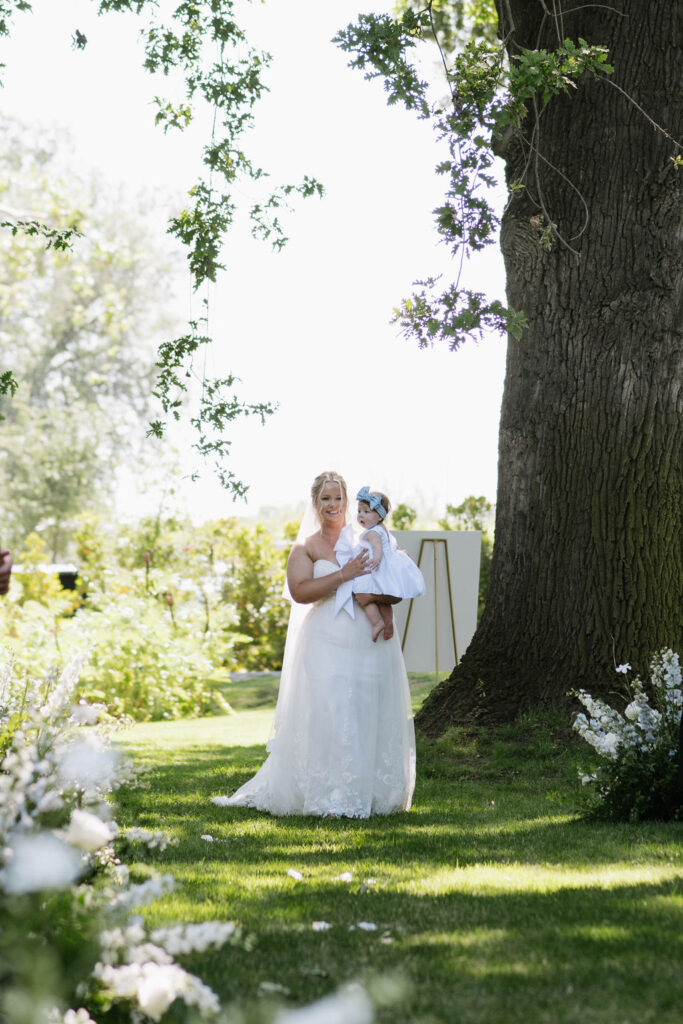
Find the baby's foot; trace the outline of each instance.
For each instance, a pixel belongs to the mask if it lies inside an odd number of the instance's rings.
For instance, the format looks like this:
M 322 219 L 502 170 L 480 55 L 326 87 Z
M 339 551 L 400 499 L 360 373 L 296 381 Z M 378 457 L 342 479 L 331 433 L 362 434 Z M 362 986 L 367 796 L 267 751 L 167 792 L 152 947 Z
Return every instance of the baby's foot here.
M 374 644 L 380 635 L 385 629 L 384 623 L 380 619 L 380 621 L 372 626 L 372 640 Z M 393 633 L 393 627 L 392 630 Z
M 390 621 L 384 625 L 383 632 L 383 637 L 385 641 L 389 640 L 393 637 L 394 633 L 394 626 L 393 621 Z

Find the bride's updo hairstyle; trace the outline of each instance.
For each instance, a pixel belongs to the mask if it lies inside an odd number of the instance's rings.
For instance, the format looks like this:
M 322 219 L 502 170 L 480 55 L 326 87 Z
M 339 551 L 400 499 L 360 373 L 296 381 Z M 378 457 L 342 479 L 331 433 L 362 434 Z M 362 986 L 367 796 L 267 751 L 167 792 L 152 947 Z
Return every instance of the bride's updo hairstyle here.
M 340 486 L 344 510 L 348 505 L 347 487 L 343 477 L 335 471 L 329 471 L 319 474 L 315 479 L 311 488 L 311 500 L 316 514 L 320 519 L 320 495 L 326 483 L 335 483 Z

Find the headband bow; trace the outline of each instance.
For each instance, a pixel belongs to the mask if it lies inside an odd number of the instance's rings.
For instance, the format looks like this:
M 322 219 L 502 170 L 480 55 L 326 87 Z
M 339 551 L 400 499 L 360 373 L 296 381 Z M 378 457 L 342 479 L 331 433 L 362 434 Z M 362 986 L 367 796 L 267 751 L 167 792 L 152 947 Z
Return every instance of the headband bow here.
M 361 501 L 368 504 L 372 510 L 376 512 L 382 520 L 386 517 L 387 512 L 382 504 L 380 495 L 376 493 L 371 493 L 368 486 L 363 486 L 356 496 L 356 501 Z

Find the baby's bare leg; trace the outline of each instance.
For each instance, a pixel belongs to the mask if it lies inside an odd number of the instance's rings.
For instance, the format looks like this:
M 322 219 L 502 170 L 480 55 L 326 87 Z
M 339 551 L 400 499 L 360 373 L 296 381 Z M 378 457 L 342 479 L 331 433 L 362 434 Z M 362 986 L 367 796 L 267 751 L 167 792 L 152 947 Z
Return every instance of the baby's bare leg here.
M 384 624 L 383 635 L 384 640 L 389 640 L 393 637 L 394 633 L 393 612 L 392 605 L 388 603 L 383 603 L 378 605 L 379 611 Z
M 371 604 L 376 608 L 382 622 L 383 638 L 387 640 L 391 639 L 394 634 L 393 611 L 391 606 L 400 602 L 401 598 L 391 595 L 358 594 L 354 596 L 358 602 L 367 611 Z M 379 635 L 379 629 L 375 635 L 375 630 L 377 626 L 377 620 L 372 618 L 368 615 L 373 626 L 373 641 L 375 641 Z
M 384 622 L 383 638 L 387 640 L 391 639 L 394 634 L 393 611 L 391 606 L 400 602 L 401 598 L 391 595 L 374 595 Z
M 362 607 L 372 626 L 372 641 L 376 641 L 385 628 L 385 624 L 383 616 L 377 603 L 376 596 L 371 594 L 358 594 L 354 596 L 361 607 Z

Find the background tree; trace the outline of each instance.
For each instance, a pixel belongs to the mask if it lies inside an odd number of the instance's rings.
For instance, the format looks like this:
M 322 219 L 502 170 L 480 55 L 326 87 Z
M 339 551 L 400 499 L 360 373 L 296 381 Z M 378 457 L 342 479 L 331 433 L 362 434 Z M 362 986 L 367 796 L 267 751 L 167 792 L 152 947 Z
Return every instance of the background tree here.
M 176 574 L 192 581 L 192 588 L 206 612 L 206 630 L 213 629 L 218 607 L 229 607 L 233 615 L 226 628 L 230 641 L 230 662 L 248 670 L 276 670 L 281 666 L 290 604 L 283 597 L 286 561 L 290 543 L 279 543 L 269 529 L 262 524 L 246 525 L 233 518 L 208 521 L 196 527 L 185 520 L 161 514 L 145 518 L 121 533 L 116 558 L 127 568 L 143 571 L 150 582 L 161 573 Z M 98 547 L 89 537 L 84 542 L 96 557 L 91 572 L 96 572 Z M 156 587 L 163 599 L 163 588 Z
M 79 225 L 83 233 L 69 253 L 53 247 L 46 251 L 43 239 L 20 232 L 0 234 L 0 341 L 4 359 L 22 382 L 15 399 L 1 398 L 0 449 L 0 509 L 3 538 L 15 546 L 35 528 L 46 536 L 52 559 L 64 554 L 73 517 L 85 508 L 97 507 L 112 486 L 121 458 L 140 458 L 145 423 L 150 419 L 156 345 L 173 323 L 172 286 L 177 273 L 169 250 L 152 241 L 153 226 L 142 211 L 143 198 L 134 199 L 96 177 L 81 179 L 69 170 L 58 144 L 43 135 L 36 140 L 26 128 L 6 121 L 0 127 L 0 205 L 27 219 L 48 217 Z
M 391 516 L 391 525 L 392 529 L 401 530 L 410 530 L 417 517 L 417 513 L 415 509 L 404 503 L 399 503 L 392 509 Z
M 209 132 L 201 151 L 202 173 L 188 190 L 186 207 L 175 209 L 168 222 L 168 231 L 184 245 L 191 279 L 195 291 L 215 281 L 220 270 L 224 235 L 234 221 L 240 198 L 248 191 L 251 198 L 248 214 L 253 236 L 267 240 L 277 252 L 288 242 L 281 217 L 295 196 L 322 196 L 322 184 L 305 175 L 301 182 L 273 186 L 266 171 L 250 158 L 243 136 L 253 122 L 253 107 L 267 89 L 264 76 L 271 59 L 268 53 L 251 47 L 240 24 L 233 0 L 181 0 L 169 6 L 154 0 L 94 0 L 98 15 L 133 14 L 140 18 L 145 70 L 156 79 L 163 94 L 154 97 L 155 123 L 166 133 L 185 129 L 198 115 L 208 115 Z M 229 427 L 240 416 L 256 415 L 262 420 L 275 409 L 268 403 L 244 403 L 238 395 L 239 381 L 234 374 L 211 380 L 195 367 L 195 356 L 212 340 L 209 329 L 208 296 L 204 294 L 202 313 L 189 321 L 186 333 L 159 343 L 154 394 L 166 419 L 155 418 L 150 424 L 151 433 L 162 438 L 168 419 L 178 420 L 186 414 L 196 432 L 193 446 L 204 458 L 211 458 L 220 482 L 238 497 L 247 491 L 224 462 L 230 450 Z M 29 218 L 7 210 L 0 226 L 42 238 L 62 252 L 67 249 L 75 228 L 58 203 L 51 217 Z M 15 16 L 32 12 L 32 0 L 0 0 L 0 38 L 9 35 Z M 86 36 L 75 25 L 71 39 L 72 59 L 89 44 Z M 0 396 L 17 388 L 12 366 L 0 374 Z M 188 402 L 189 381 L 196 377 L 202 383 L 198 401 Z
M 681 172 L 683 27 L 676 5 L 648 0 L 620 0 L 615 5 L 576 4 L 571 0 L 496 0 L 501 46 L 471 44 L 451 61 L 444 53 L 450 96 L 445 107 L 429 106 L 426 88 L 405 56 L 419 38 L 438 26 L 433 3 L 396 21 L 367 18 L 339 37 L 368 77 L 385 76 L 390 102 L 402 101 L 434 121 L 448 151 L 439 169 L 448 179 L 447 201 L 434 212 L 440 231 L 457 253 L 474 249 L 490 242 L 497 218 L 479 189 L 491 179 L 493 149 L 504 159 L 509 193 L 500 235 L 507 273 L 508 309 L 429 278 L 396 314 L 404 329 L 424 346 L 442 339 L 455 349 L 464 336 L 507 323 L 511 331 L 500 432 L 499 483 L 491 580 L 482 621 L 459 667 L 428 699 L 417 721 L 433 735 L 465 717 L 512 720 L 525 706 L 564 703 L 569 688 L 611 689 L 615 662 L 629 660 L 643 675 L 652 651 L 683 643 L 683 494 L 683 353 L 680 304 L 683 291 Z
M 493 537 L 488 529 L 493 520 L 494 506 L 483 496 L 476 497 L 472 495 L 465 498 L 460 505 L 447 504 L 445 516 L 437 521 L 441 530 L 472 530 L 481 532 L 481 548 L 478 599 L 478 620 L 480 620 L 484 608 L 489 585 L 493 550 Z
M 290 605 L 283 597 L 286 561 L 291 544 L 278 545 L 267 528 L 260 524 L 251 527 L 240 524 L 233 519 L 205 525 L 203 533 L 215 531 L 220 539 L 215 551 L 225 564 L 225 574 L 221 599 L 234 607 L 236 614 L 235 628 L 250 639 L 247 643 L 236 642 L 235 654 L 244 668 L 254 670 L 279 669 L 282 663 Z

